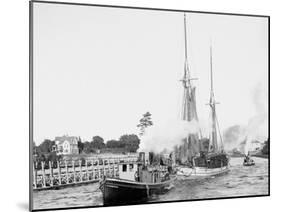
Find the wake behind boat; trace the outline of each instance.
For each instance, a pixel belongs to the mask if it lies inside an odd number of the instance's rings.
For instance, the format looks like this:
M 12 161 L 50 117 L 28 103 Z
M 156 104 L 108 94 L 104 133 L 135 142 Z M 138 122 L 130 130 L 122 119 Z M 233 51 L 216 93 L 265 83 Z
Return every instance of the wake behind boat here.
M 218 121 L 216 111 L 216 106 L 217 102 L 215 101 L 213 85 L 212 54 L 212 47 L 210 47 L 210 61 L 211 83 L 210 99 L 208 104 L 211 110 L 211 130 L 209 138 L 203 138 L 202 135 L 201 130 L 197 133 L 189 134 L 187 138 L 183 141 L 183 145 L 178 147 L 175 152 L 178 162 L 177 171 L 177 175 L 191 178 L 192 177 L 200 177 L 213 176 L 229 172 L 229 157 L 225 152 L 218 124 Z M 191 81 L 195 79 L 191 77 L 187 56 L 186 14 L 184 15 L 185 50 L 185 57 L 184 76 L 182 80 L 184 91 L 182 110 L 182 120 L 189 122 L 198 122 L 198 118 L 196 104 L 195 87 L 193 86 Z
M 119 163 L 119 178 L 105 178 L 101 183 L 100 187 L 103 194 L 103 199 L 104 205 L 109 205 L 137 203 L 141 203 L 147 201 L 152 195 L 157 194 L 162 194 L 168 191 L 172 188 L 172 183 L 175 178 L 171 178 L 167 170 L 168 170 L 166 166 L 154 166 L 146 165 L 144 158 L 145 158 L 144 153 L 140 153 L 141 160 L 137 162 L 133 163 Z

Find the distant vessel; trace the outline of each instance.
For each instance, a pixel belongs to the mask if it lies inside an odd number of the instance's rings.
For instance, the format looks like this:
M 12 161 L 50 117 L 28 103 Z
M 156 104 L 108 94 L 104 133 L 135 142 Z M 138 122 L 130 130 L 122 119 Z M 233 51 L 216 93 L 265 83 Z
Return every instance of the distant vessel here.
M 247 156 L 246 154 L 243 162 L 244 167 L 245 166 L 251 166 L 255 165 L 255 164 L 254 160 L 250 157 L 249 151 Z
M 151 195 L 156 194 L 161 194 L 167 192 L 171 188 L 174 178 L 170 178 L 170 176 L 165 166 L 151 166 L 145 164 L 145 159 L 144 153 L 140 153 L 140 160 L 137 162 L 125 162 L 119 164 L 119 178 L 105 178 L 101 183 L 100 187 L 103 194 L 103 199 L 104 205 L 120 205 L 125 204 L 145 202 Z
M 182 145 L 177 148 L 176 157 L 179 164 L 177 168 L 177 175 L 187 177 L 203 177 L 216 175 L 228 172 L 229 170 L 229 158 L 224 149 L 223 142 L 220 134 L 216 112 L 216 103 L 214 96 L 213 81 L 212 58 L 212 47 L 210 47 L 210 61 L 211 83 L 210 99 L 208 104 L 211 110 L 211 132 L 209 138 L 203 138 L 200 129 L 198 133 L 191 134 L 184 140 Z M 186 16 L 184 13 L 184 24 L 185 46 L 185 56 L 184 75 L 181 81 L 184 89 L 181 118 L 185 121 L 191 122 L 193 121 L 198 122 L 198 117 L 196 107 L 195 87 L 190 82 L 196 78 L 191 78 L 187 56 L 187 44 L 186 21 Z M 218 137 L 217 132 L 219 133 L 220 143 L 218 143 Z

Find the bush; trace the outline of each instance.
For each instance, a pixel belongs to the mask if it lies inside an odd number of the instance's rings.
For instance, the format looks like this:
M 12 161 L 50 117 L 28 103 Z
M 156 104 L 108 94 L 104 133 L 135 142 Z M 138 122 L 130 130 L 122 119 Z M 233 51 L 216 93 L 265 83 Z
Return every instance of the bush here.
M 264 145 L 261 152 L 263 153 L 261 154 L 268 155 L 269 153 L 269 140 L 268 140 L 264 142 Z

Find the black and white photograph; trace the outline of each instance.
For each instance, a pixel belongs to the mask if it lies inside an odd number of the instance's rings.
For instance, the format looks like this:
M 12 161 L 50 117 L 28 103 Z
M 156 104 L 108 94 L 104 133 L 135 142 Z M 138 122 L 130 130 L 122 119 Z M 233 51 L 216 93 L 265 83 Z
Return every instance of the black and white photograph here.
M 30 102 L 31 106 L 30 121 L 31 130 L 30 141 L 30 178 L 31 210 L 44 210 L 144 204 L 186 201 L 269 196 L 270 143 L 269 134 L 269 16 L 219 13 L 176 10 L 50 2 L 30 1 Z

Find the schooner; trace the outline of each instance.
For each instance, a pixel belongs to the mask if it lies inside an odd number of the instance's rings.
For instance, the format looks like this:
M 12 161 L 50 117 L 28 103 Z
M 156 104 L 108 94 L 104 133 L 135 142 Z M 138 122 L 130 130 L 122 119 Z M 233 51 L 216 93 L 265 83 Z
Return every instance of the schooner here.
M 212 53 L 212 46 L 210 46 L 210 70 L 211 80 L 210 99 L 208 105 L 210 106 L 211 116 L 211 128 L 209 138 L 203 138 L 200 130 L 196 133 L 190 134 L 183 140 L 183 144 L 178 147 L 177 150 L 176 157 L 179 164 L 177 171 L 177 175 L 186 177 L 195 176 L 210 176 L 224 173 L 229 171 L 229 159 L 227 154 L 225 153 L 222 139 L 220 134 L 216 112 L 216 104 L 213 86 L 213 76 Z M 190 68 L 188 63 L 187 48 L 187 38 L 186 15 L 184 12 L 184 28 L 185 50 L 184 76 L 181 81 L 183 86 L 183 99 L 182 103 L 181 120 L 189 122 L 193 121 L 198 122 L 198 117 L 196 107 L 195 85 L 193 87 L 192 80 L 196 79 L 191 77 Z

